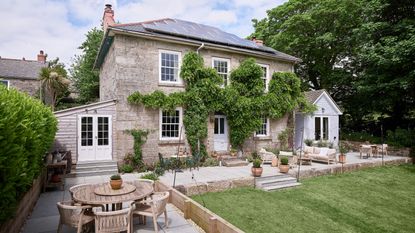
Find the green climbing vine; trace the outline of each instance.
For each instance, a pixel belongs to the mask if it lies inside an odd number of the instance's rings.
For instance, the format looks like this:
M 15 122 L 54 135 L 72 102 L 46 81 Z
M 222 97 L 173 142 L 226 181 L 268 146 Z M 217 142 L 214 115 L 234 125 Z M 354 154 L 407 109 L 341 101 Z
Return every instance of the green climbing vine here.
M 246 139 L 261 126 L 262 117 L 279 118 L 299 107 L 302 111 L 311 112 L 315 108 L 307 102 L 301 90 L 299 78 L 293 73 L 285 72 L 273 74 L 269 86 L 269 91 L 264 93 L 265 86 L 261 78 L 263 74 L 260 66 L 256 64 L 255 59 L 251 58 L 244 60 L 239 67 L 232 71 L 230 77 L 230 85 L 221 88 L 222 79 L 213 68 L 204 67 L 203 58 L 194 52 L 189 52 L 184 56 L 180 74 L 186 84 L 185 92 L 177 92 L 167 95 L 160 91 L 156 91 L 146 95 L 136 92 L 128 97 L 128 103 L 133 104 L 141 104 L 147 107 L 173 111 L 177 106 L 181 106 L 185 109 L 183 122 L 186 130 L 186 136 L 192 151 L 197 151 L 198 141 L 200 141 L 200 150 L 203 157 L 207 154 L 204 142 L 207 137 L 207 121 L 210 113 L 220 112 L 226 115 L 230 129 L 230 140 L 233 148 L 240 148 Z
M 134 140 L 134 154 L 132 160 L 133 166 L 140 169 L 141 168 L 145 165 L 144 164 L 142 156 L 142 145 L 146 142 L 148 133 L 150 132 L 148 130 L 132 129 L 130 130 L 125 130 L 124 132 L 129 134 L 133 136 Z

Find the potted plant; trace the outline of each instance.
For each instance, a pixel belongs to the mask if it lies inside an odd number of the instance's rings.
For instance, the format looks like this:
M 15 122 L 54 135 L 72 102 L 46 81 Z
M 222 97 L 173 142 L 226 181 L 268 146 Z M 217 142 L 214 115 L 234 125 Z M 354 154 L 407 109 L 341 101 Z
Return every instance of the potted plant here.
M 290 167 L 289 166 L 289 162 L 288 157 L 282 157 L 280 162 L 279 169 L 281 173 L 286 173 L 288 172 Z
M 236 156 L 237 154 L 237 150 L 233 148 L 230 150 L 231 157 L 232 156 Z
M 304 144 L 311 147 L 313 144 L 313 140 L 311 139 L 305 139 L 304 142 Z
M 253 160 L 253 165 L 251 169 L 252 175 L 255 177 L 260 177 L 262 175 L 263 169 L 261 166 L 262 161 L 258 158 L 257 158 Z
M 339 150 L 340 154 L 339 155 L 339 162 L 342 163 L 346 163 L 346 153 L 348 152 L 348 148 L 346 146 L 340 145 Z
M 110 184 L 111 188 L 115 190 L 120 189 L 121 189 L 122 185 L 122 181 L 123 183 L 121 176 L 119 174 L 115 174 L 110 177 Z

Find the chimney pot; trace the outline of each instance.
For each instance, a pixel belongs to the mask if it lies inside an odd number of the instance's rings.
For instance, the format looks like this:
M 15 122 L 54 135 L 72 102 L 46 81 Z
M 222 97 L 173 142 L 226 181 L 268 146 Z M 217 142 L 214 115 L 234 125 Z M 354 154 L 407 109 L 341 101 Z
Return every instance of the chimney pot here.
M 110 4 L 106 4 L 105 7 L 103 16 L 102 20 L 102 24 L 104 32 L 105 33 L 108 27 L 108 26 L 112 26 L 115 25 L 114 15 L 114 11 L 112 9 L 112 5 Z
M 40 50 L 39 54 L 37 56 L 37 60 L 38 62 L 42 62 L 45 63 L 46 61 L 46 59 L 47 55 L 45 55 L 43 50 Z
M 25 57 L 23 57 L 22 60 L 25 61 Z

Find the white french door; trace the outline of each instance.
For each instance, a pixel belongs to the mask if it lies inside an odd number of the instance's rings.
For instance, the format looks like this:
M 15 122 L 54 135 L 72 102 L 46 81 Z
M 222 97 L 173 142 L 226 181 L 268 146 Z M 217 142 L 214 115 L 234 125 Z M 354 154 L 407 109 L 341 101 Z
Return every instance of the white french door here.
M 229 143 L 228 127 L 227 124 L 226 116 L 220 115 L 215 115 L 214 130 L 214 150 L 217 151 L 228 151 Z
M 112 159 L 112 137 L 111 139 L 112 131 L 112 117 L 107 115 L 78 115 L 78 161 L 110 160 Z

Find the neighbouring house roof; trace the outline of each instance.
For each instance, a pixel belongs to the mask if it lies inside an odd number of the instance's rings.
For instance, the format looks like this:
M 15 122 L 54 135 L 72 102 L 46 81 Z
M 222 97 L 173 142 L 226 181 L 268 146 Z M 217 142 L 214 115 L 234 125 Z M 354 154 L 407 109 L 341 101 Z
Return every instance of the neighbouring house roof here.
M 2 78 L 6 78 L 29 79 L 38 79 L 41 68 L 46 67 L 47 67 L 47 63 L 31 60 L 10 59 L 6 58 L 0 58 L 0 77 Z
M 233 34 L 228 33 L 214 27 L 202 24 L 176 19 L 165 18 L 163 19 L 136 23 L 124 24 L 119 24 L 109 27 L 109 30 L 122 31 L 155 36 L 166 36 L 179 39 L 185 39 L 194 42 L 225 46 L 231 48 L 243 49 L 254 52 L 270 56 L 293 63 L 301 61 L 299 58 L 280 52 L 269 47 L 256 44 L 254 41 L 243 39 Z M 110 46 L 112 42 L 112 38 L 109 38 L 107 31 L 95 64 L 96 69 L 100 67 L 108 50 L 105 46 Z
M 311 104 L 315 104 L 321 97 L 321 96 L 326 95 L 330 100 L 333 105 L 339 113 L 340 115 L 342 112 L 340 108 L 337 104 L 328 93 L 325 89 L 319 89 L 321 90 L 317 90 L 304 92 L 306 98 Z

